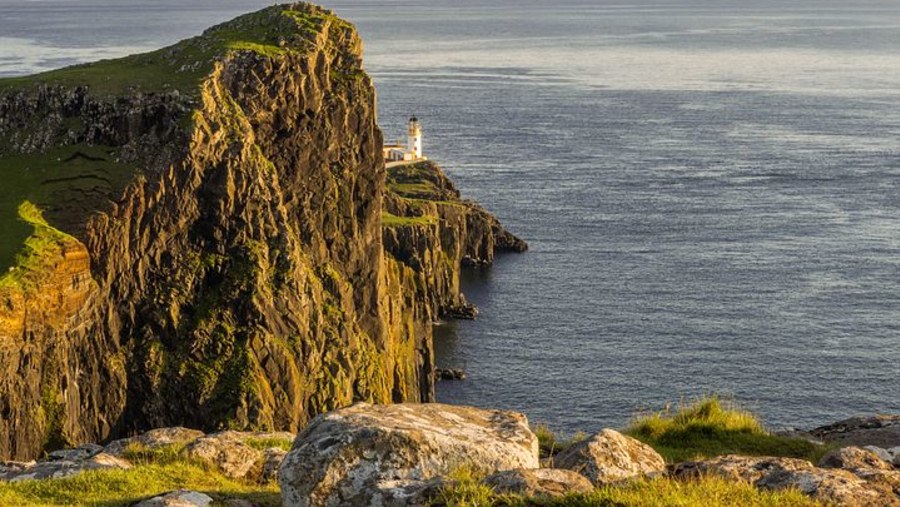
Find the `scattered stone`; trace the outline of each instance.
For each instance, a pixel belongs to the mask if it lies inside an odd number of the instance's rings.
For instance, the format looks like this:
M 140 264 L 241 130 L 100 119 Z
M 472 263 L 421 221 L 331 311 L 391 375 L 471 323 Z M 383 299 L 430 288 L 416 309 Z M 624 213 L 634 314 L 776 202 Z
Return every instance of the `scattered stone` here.
M 879 458 L 888 463 L 892 463 L 894 456 L 889 450 L 879 447 L 870 445 L 863 448 L 867 450 L 878 456 Z
M 858 469 L 890 470 L 894 469 L 891 463 L 883 459 L 877 454 L 870 450 L 852 446 L 838 449 L 829 452 L 819 460 L 818 466 L 824 468 L 832 468 L 843 469 L 852 471 Z
M 262 452 L 244 443 L 231 432 L 224 432 L 198 438 L 186 446 L 183 452 L 189 457 L 213 465 L 219 469 L 228 477 L 236 479 L 243 479 L 259 473 L 263 456 Z
M 547 497 L 553 497 L 562 496 L 569 493 L 586 493 L 593 490 L 593 486 L 587 478 L 580 474 L 568 469 L 542 468 L 538 469 L 521 469 L 498 472 L 486 478 L 484 482 L 498 493 L 505 494 L 516 494 L 534 497 L 538 496 Z
M 287 453 L 285 450 L 274 446 L 263 451 L 263 461 L 261 479 L 264 483 L 278 479 L 278 471 Z
M 563 450 L 555 456 L 553 462 L 555 467 L 569 469 L 584 475 L 596 485 L 604 485 L 642 476 L 654 476 L 662 473 L 666 470 L 664 458 L 649 446 L 637 440 L 610 429 L 606 429 L 585 440 L 578 442 Z
M 810 432 L 813 436 L 827 442 L 832 442 L 844 445 L 864 446 L 871 445 L 886 448 L 900 446 L 900 415 L 876 415 L 870 416 L 855 417 L 817 428 Z
M 48 454 L 48 460 L 55 461 L 59 460 L 68 461 L 79 461 L 91 458 L 104 451 L 104 447 L 96 444 L 89 443 L 70 449 L 65 449 L 53 451 Z
M 133 507 L 207 507 L 214 502 L 212 498 L 205 494 L 194 491 L 186 490 L 178 490 L 143 501 Z
M 821 440 L 813 436 L 810 432 L 794 427 L 788 427 L 773 431 L 772 433 L 777 436 L 801 439 L 817 445 L 824 444 Z
M 446 380 L 464 380 L 466 377 L 466 373 L 462 369 L 452 368 L 435 368 L 435 376 L 437 381 Z
M 175 444 L 185 444 L 204 436 L 204 433 L 200 431 L 181 427 L 171 427 L 155 429 L 134 437 L 125 438 L 113 441 L 104 448 L 104 452 L 116 456 L 121 456 L 129 445 L 134 444 L 140 444 L 151 449 L 162 447 Z
M 398 495 L 418 495 L 425 481 L 441 476 L 464 464 L 486 472 L 524 468 L 538 468 L 538 441 L 528 427 L 526 416 L 513 412 L 437 404 L 404 404 L 377 406 L 362 403 L 316 417 L 298 437 L 280 468 L 279 479 L 284 506 L 343 505 L 351 506 L 385 505 L 397 502 Z
M 0 465 L 0 480 L 12 482 L 35 479 L 61 478 L 75 475 L 88 470 L 115 469 L 128 469 L 132 468 L 131 462 L 105 453 L 101 453 L 82 460 L 64 460 L 60 459 L 47 461 L 29 462 L 25 463 L 9 462 Z
M 827 504 L 835 504 L 848 507 L 893 507 L 900 506 L 900 501 L 891 489 L 882 483 L 868 481 L 846 470 L 820 468 L 805 460 L 793 458 L 767 457 L 752 457 L 728 455 L 701 461 L 680 463 L 673 468 L 672 474 L 675 478 L 683 480 L 708 475 L 715 475 L 752 484 L 760 489 L 777 490 L 795 488 L 814 499 Z

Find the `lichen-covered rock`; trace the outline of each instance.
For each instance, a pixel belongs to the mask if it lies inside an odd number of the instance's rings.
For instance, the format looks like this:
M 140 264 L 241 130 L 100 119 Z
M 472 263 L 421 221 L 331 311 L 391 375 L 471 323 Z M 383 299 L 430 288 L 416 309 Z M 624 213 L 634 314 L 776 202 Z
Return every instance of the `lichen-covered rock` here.
M 139 446 L 148 449 L 156 449 L 162 447 L 178 444 L 186 444 L 204 436 L 202 431 L 181 427 L 166 427 L 153 429 L 136 436 L 115 440 L 106 445 L 103 452 L 116 456 L 122 456 L 129 447 Z
M 67 477 L 91 470 L 118 469 L 132 469 L 132 464 L 126 460 L 104 453 L 99 453 L 85 459 L 73 460 L 72 461 L 59 459 L 43 461 L 22 463 L 10 463 L 0 464 L 0 480 L 12 482 L 25 480 L 59 478 Z
M 207 495 L 199 492 L 187 490 L 178 490 L 137 503 L 134 507 L 207 507 L 212 504 L 213 499 Z
M 356 405 L 317 417 L 299 436 L 281 466 L 279 478 L 284 506 L 378 505 L 394 497 L 410 483 L 425 481 L 447 473 L 460 466 L 468 466 L 489 472 L 522 468 L 538 468 L 538 446 L 536 437 L 528 428 L 526 417 L 518 413 L 438 404 L 402 404 L 386 406 Z
M 523 495 L 533 497 L 539 496 L 550 497 L 562 496 L 571 493 L 587 493 L 593 490 L 593 485 L 585 476 L 571 470 L 548 468 L 538 469 L 520 469 L 498 472 L 487 477 L 484 482 L 498 493 Z
M 80 461 L 85 460 L 104 452 L 104 447 L 98 444 L 88 443 L 69 449 L 62 449 L 51 452 L 47 455 L 47 460 L 53 461 L 57 460 L 70 461 Z
M 275 447 L 271 448 L 268 448 L 263 451 L 263 457 L 261 479 L 263 482 L 267 482 L 277 480 L 279 469 L 288 452 L 281 448 Z
M 889 470 L 893 469 L 892 464 L 886 461 L 873 451 L 858 447 L 852 446 L 833 450 L 824 455 L 819 461 L 818 466 L 824 468 L 837 468 L 849 470 L 860 469 Z
M 188 444 L 183 451 L 186 456 L 194 460 L 206 463 L 222 471 L 225 476 L 237 479 L 241 479 L 260 475 L 263 464 L 263 453 L 251 447 L 232 435 L 225 433 L 205 436 L 197 439 Z
M 642 476 L 652 476 L 665 472 L 665 460 L 654 450 L 646 444 L 611 429 L 605 429 L 600 432 L 563 450 L 554 457 L 553 464 L 556 468 L 562 468 L 575 471 L 585 476 L 597 485 L 609 484 Z
M 673 467 L 672 476 L 678 479 L 691 479 L 706 475 L 715 475 L 752 484 L 761 489 L 775 490 L 796 489 L 811 497 L 824 503 L 852 507 L 884 507 L 900 505 L 900 499 L 890 487 L 880 480 L 869 481 L 846 470 L 820 468 L 805 460 L 792 458 L 768 457 L 752 457 L 728 455 L 705 460 L 681 463 Z

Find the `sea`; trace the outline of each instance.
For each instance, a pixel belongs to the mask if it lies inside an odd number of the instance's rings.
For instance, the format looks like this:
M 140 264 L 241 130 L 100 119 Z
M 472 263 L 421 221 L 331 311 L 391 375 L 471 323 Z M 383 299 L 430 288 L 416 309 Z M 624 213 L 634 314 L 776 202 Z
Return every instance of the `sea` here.
M 501 255 L 492 268 L 465 272 L 462 289 L 482 311 L 477 320 L 440 323 L 436 329 L 437 365 L 465 369 L 466 381 L 438 383 L 437 398 L 442 402 L 514 409 L 563 433 L 623 426 L 635 415 L 710 394 L 722 395 L 759 414 L 770 427 L 811 427 L 858 414 L 900 411 L 900 3 L 895 0 L 483 0 L 340 0 L 324 4 L 356 24 L 366 42 L 366 66 L 378 89 L 379 120 L 388 140 L 402 136 L 409 115 L 423 122 L 426 155 L 440 163 L 465 195 L 485 205 L 532 248 L 524 255 Z M 0 76 L 18 75 L 160 47 L 272 2 L 224 0 L 0 0 Z

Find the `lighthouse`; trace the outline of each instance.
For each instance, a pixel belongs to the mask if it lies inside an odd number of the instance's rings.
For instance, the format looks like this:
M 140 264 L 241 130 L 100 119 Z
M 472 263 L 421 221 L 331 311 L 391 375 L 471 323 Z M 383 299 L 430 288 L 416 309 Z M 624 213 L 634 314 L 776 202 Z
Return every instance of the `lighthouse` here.
M 407 151 L 413 158 L 415 160 L 421 159 L 423 151 L 422 148 L 422 130 L 421 125 L 416 117 L 409 118 L 408 131 L 408 140 Z

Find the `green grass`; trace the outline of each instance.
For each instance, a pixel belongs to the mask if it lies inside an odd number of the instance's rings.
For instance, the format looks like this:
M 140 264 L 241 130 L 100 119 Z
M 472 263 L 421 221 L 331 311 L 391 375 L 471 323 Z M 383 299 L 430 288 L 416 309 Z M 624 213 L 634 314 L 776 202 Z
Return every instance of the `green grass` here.
M 96 507 L 126 506 L 140 500 L 182 488 L 200 491 L 219 501 L 231 498 L 245 499 L 263 506 L 281 506 L 280 494 L 276 483 L 256 484 L 227 478 L 217 471 L 201 465 L 181 460 L 168 463 L 142 463 L 129 470 L 90 471 L 74 476 L 60 479 L 30 480 L 8 483 L 0 483 L 0 505 L 24 507 L 74 505 Z
M 562 438 L 547 426 L 542 424 L 536 424 L 532 429 L 538 439 L 540 455 L 541 458 L 550 458 L 573 444 L 588 438 L 588 434 L 583 432 L 579 432 L 568 438 Z
M 152 52 L 73 66 L 29 76 L 0 79 L 0 94 L 34 90 L 41 85 L 57 85 L 70 88 L 86 87 L 90 95 L 102 99 L 139 93 L 154 93 L 177 90 L 183 95 L 200 98 L 203 81 L 210 75 L 215 61 L 238 51 L 248 51 L 270 58 L 292 53 L 305 54 L 320 44 L 334 44 L 353 29 L 352 25 L 319 8 L 273 6 L 208 29 L 201 35 Z M 63 128 L 50 143 L 57 145 L 41 153 L 19 154 L 12 151 L 9 136 L 0 139 L 0 256 L 0 275 L 34 252 L 22 254 L 23 246 L 32 233 L 33 225 L 21 219 L 17 211 L 22 202 L 29 201 L 45 211 L 46 221 L 58 230 L 77 235 L 88 215 L 103 208 L 107 200 L 119 198 L 126 184 L 133 180 L 137 169 L 116 162 L 116 146 L 66 145 L 71 132 L 77 136 L 84 130 L 83 118 L 68 117 L 63 119 Z M 191 125 L 193 112 L 188 111 L 180 123 L 187 128 Z M 44 121 L 42 114 L 21 120 L 36 123 Z M 20 128 L 26 132 L 36 126 L 25 124 Z M 325 25 L 332 27 L 324 39 Z
M 204 34 L 156 51 L 114 59 L 73 66 L 30 76 L 0 79 L 0 90 L 29 88 L 44 83 L 68 86 L 88 86 L 93 95 L 106 96 L 138 91 L 148 93 L 175 90 L 192 95 L 199 95 L 199 83 L 211 71 L 216 58 L 231 51 L 251 51 L 269 57 L 279 56 L 294 51 L 305 51 L 314 45 L 313 39 L 326 22 L 344 27 L 352 26 L 333 15 L 316 9 L 304 10 L 285 10 L 278 5 L 261 11 L 245 15 L 207 30 Z
M 87 213 L 110 194 L 120 193 L 137 172 L 133 167 L 115 161 L 112 147 L 101 146 L 73 145 L 49 150 L 43 153 L 30 155 L 0 155 L 0 177 L 4 183 L 0 187 L 0 273 L 6 273 L 11 266 L 21 265 L 24 260 L 33 259 L 38 250 L 31 246 L 53 236 L 51 229 L 59 234 L 85 219 Z M 37 221 L 34 216 L 23 216 L 21 211 L 24 202 L 43 210 L 43 216 Z M 25 243 L 30 236 L 32 245 Z
M 244 443 L 253 448 L 263 451 L 270 448 L 279 448 L 286 451 L 290 451 L 293 443 L 293 439 L 273 438 L 256 438 L 254 437 L 245 439 Z
M 437 223 L 437 217 L 428 215 L 417 217 L 400 217 L 387 212 L 382 212 L 382 226 L 387 227 L 418 226 L 432 225 Z
M 802 439 L 777 436 L 769 433 L 753 414 L 717 397 L 712 396 L 681 405 L 674 410 L 667 408 L 661 411 L 637 416 L 625 433 L 648 444 L 670 462 L 676 462 L 725 454 L 762 455 L 804 458 L 815 462 L 829 449 L 825 446 L 814 444 Z
M 40 209 L 29 201 L 24 201 L 17 207 L 17 215 L 21 222 L 33 230 L 24 240 L 24 246 L 17 255 L 15 261 L 15 266 L 6 270 L 0 277 L 0 288 L 26 288 L 29 284 L 32 273 L 43 271 L 46 264 L 56 257 L 60 256 L 66 243 L 76 241 L 72 237 L 54 228 L 47 223 Z M 18 232 L 9 229 L 4 233 Z
M 445 505 L 449 507 L 477 507 L 500 506 L 522 507 L 542 506 L 577 507 L 625 507 L 629 506 L 652 507 L 727 507 L 737 506 L 746 507 L 802 507 L 819 505 L 798 491 L 792 490 L 775 492 L 758 490 L 751 485 L 715 477 L 707 477 L 691 481 L 677 481 L 665 478 L 636 480 L 620 486 L 605 486 L 585 494 L 572 494 L 554 499 L 495 494 L 489 487 L 481 483 L 478 476 L 466 471 L 453 475 L 451 485 L 443 489 L 435 500 L 435 505 Z

